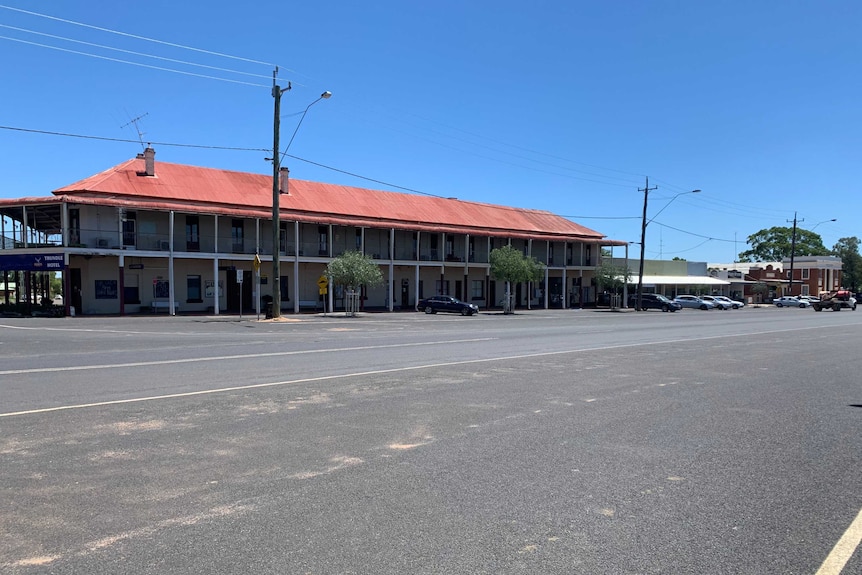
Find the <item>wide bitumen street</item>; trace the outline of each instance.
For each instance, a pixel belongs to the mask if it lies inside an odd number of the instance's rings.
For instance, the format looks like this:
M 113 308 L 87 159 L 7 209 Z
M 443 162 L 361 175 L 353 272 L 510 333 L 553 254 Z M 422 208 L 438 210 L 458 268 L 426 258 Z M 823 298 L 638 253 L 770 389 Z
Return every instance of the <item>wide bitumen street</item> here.
M 587 573 L 819 573 L 862 573 L 859 540 L 862 536 L 861 355 L 862 313 L 748 307 L 741 310 L 620 313 L 588 310 L 538 310 L 467 317 L 415 313 L 289 316 L 281 323 L 234 317 L 32 318 L 0 320 L 0 572 L 13 574 L 358 573 Z

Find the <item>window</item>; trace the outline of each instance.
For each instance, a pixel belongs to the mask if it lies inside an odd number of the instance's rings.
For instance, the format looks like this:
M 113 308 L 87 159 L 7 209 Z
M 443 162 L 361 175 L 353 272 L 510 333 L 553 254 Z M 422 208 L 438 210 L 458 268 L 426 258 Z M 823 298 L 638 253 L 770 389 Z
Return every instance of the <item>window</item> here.
M 231 229 L 232 251 L 241 253 L 244 249 L 244 222 L 240 219 L 232 219 Z
M 126 213 L 122 221 L 122 241 L 124 247 L 136 247 L 136 212 L 126 212 Z
M 438 295 L 450 295 L 449 288 L 449 280 L 436 280 L 435 285 L 435 290 Z
M 810 269 L 805 268 L 801 270 L 803 280 L 806 280 L 810 278 Z
M 186 247 L 187 251 L 200 251 L 199 226 L 199 216 L 188 215 L 185 219 L 186 223 Z
M 284 222 L 280 222 L 279 227 L 279 251 L 282 255 L 287 253 L 287 224 Z
M 362 251 L 362 229 L 360 228 L 355 230 L 355 247 L 356 251 Z
M 318 250 L 318 255 L 323 256 L 328 255 L 328 230 L 327 226 L 318 226 L 318 241 L 319 245 Z
M 80 210 L 77 208 L 69 208 L 69 243 L 73 246 L 77 246 L 81 244 L 80 229 Z
M 484 299 L 484 280 L 471 280 L 471 300 L 480 300 Z
M 200 303 L 203 301 L 202 296 L 202 284 L 200 275 L 187 275 L 187 303 Z
M 473 262 L 475 261 L 475 238 L 470 235 L 468 243 L 468 261 Z

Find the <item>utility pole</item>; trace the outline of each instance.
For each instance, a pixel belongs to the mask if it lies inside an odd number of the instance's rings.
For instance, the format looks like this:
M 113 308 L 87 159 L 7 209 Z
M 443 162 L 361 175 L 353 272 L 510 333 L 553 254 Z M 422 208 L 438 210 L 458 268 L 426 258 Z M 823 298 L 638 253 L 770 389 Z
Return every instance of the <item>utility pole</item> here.
M 272 94 L 274 98 L 273 150 L 272 215 L 272 243 L 273 247 L 272 262 L 272 283 L 271 287 L 272 307 L 272 319 L 280 318 L 281 307 L 280 288 L 280 263 L 279 259 L 280 239 L 280 209 L 279 202 L 280 188 L 279 184 L 280 162 L 279 142 L 280 122 L 280 102 L 283 92 L 292 89 L 289 81 L 287 88 L 283 89 L 278 85 L 276 79 L 278 71 L 277 66 L 273 73 L 273 83 Z
M 797 220 L 797 214 L 798 213 L 794 212 L 794 218 L 792 222 L 793 223 L 791 243 L 790 266 L 788 295 L 792 295 L 793 289 L 793 273 L 794 269 L 795 247 L 796 240 Z M 805 221 L 803 219 L 798 221 Z M 788 223 L 791 221 L 787 219 Z
M 648 175 L 646 178 L 645 188 L 637 190 L 644 192 L 644 198 L 642 222 L 641 244 L 640 249 L 639 274 L 637 290 L 636 307 L 637 312 L 642 310 L 643 277 L 644 271 L 645 245 L 645 236 L 648 220 L 647 222 L 648 191 L 657 190 L 657 186 L 650 188 L 648 182 Z

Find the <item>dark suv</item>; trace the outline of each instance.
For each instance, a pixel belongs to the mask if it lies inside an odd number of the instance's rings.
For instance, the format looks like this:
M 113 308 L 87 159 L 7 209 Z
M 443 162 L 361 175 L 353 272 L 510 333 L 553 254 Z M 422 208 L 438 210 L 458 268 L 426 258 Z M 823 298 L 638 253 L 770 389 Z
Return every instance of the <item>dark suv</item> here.
M 641 308 L 645 310 L 652 309 L 659 309 L 664 312 L 674 312 L 682 308 L 678 303 L 677 303 L 660 294 L 648 293 L 643 293 L 641 297 Z M 629 307 L 636 308 L 637 306 L 637 294 L 629 297 Z

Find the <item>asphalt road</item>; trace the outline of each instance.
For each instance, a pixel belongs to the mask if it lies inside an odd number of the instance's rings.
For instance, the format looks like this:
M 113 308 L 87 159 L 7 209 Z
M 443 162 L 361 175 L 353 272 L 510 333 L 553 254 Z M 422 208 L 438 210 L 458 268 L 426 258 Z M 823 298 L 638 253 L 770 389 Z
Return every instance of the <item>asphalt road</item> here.
M 309 316 L 278 323 L 224 317 L 0 319 L 0 572 L 14 574 L 347 573 L 760 574 L 862 574 L 862 447 L 862 313 L 750 307 L 735 311 L 627 312 L 557 310 L 461 317 L 418 313 L 365 315 L 356 318 Z

